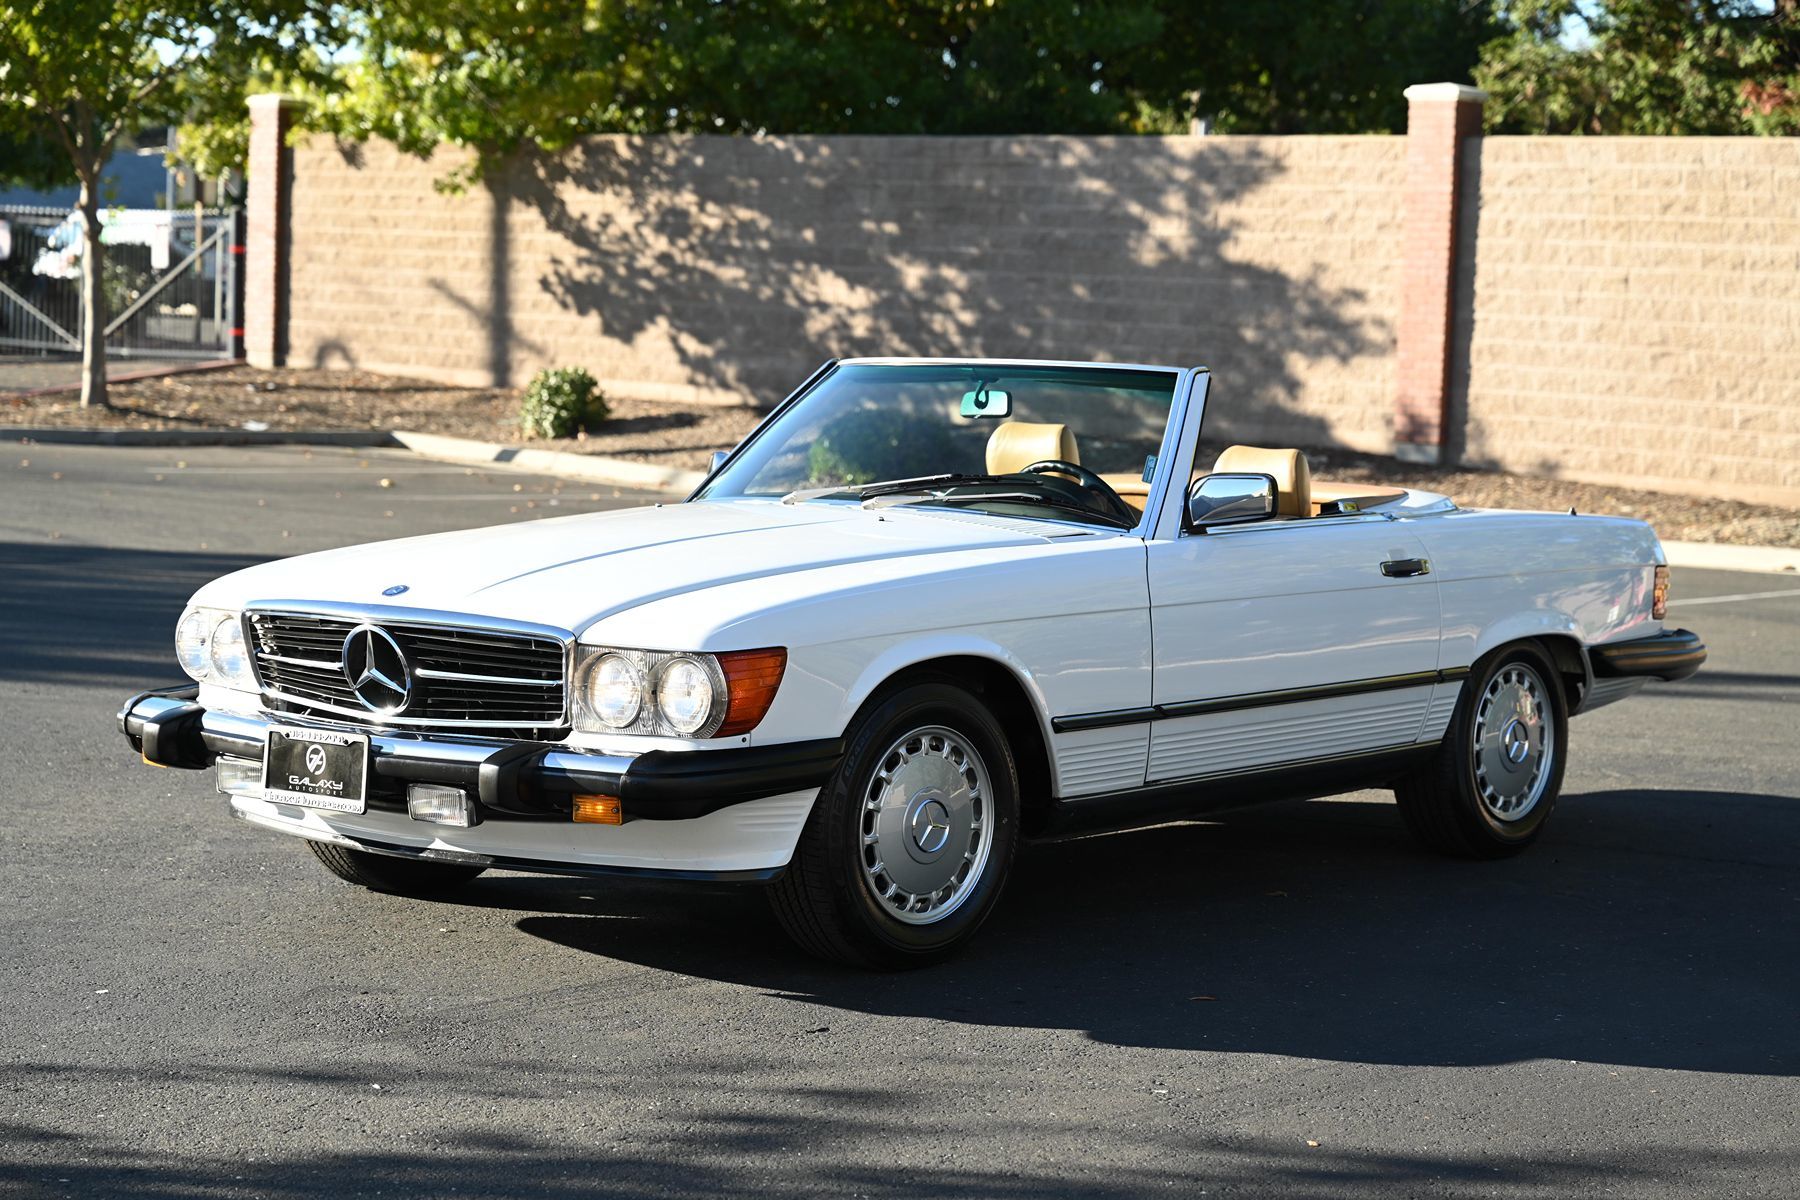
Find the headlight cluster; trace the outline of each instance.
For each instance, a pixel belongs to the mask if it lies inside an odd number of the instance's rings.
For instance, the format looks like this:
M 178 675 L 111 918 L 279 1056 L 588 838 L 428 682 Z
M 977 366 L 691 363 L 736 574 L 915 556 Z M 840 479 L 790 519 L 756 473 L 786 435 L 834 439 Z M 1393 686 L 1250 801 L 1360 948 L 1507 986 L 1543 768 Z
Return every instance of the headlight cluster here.
M 587 731 L 669 735 L 688 738 L 735 736 L 753 729 L 767 711 L 785 668 L 786 650 L 772 649 L 713 654 L 584 647 L 578 660 L 576 687 L 576 725 Z
M 188 610 L 178 624 L 175 639 L 178 660 L 184 671 L 197 681 L 218 683 L 243 690 L 252 690 L 256 688 L 240 615 L 232 611 L 204 608 Z

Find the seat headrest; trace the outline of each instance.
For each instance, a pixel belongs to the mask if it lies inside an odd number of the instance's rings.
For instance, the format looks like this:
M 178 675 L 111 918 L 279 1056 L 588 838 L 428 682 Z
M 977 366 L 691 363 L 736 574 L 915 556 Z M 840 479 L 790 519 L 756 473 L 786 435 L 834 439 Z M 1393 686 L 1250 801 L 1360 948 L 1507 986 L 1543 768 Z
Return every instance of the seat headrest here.
M 1267 474 L 1274 478 L 1277 491 L 1277 515 L 1285 517 L 1307 517 L 1311 515 L 1311 479 L 1309 466 L 1303 453 L 1295 449 L 1275 449 L 1233 445 L 1220 454 L 1213 467 L 1213 473 L 1248 473 Z
M 1079 453 L 1075 437 L 1064 424 L 1007 421 L 996 428 L 988 442 L 986 450 L 986 469 L 988 474 L 999 475 L 1016 473 L 1034 463 L 1046 460 L 1060 460 L 1080 465 Z

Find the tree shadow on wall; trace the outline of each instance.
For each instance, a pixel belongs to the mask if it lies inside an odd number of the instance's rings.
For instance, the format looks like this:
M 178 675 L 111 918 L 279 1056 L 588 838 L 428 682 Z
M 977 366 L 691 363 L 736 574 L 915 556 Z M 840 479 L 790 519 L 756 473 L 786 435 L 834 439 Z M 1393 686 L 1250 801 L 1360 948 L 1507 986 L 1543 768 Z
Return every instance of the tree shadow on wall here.
M 1326 286 L 1315 271 L 1299 278 L 1234 255 L 1231 211 L 1286 170 L 1276 158 L 1254 147 L 1180 140 L 1153 154 L 1144 139 L 847 139 L 595 138 L 558 157 L 523 160 L 512 170 L 505 193 L 541 216 L 554 236 L 539 284 L 559 303 L 620 344 L 664 342 L 693 384 L 772 403 L 825 357 L 859 354 L 978 355 L 1209 364 L 1228 399 L 1229 425 L 1277 429 L 1298 443 L 1330 441 L 1325 423 L 1289 407 L 1308 360 L 1350 361 L 1387 350 L 1393 334 L 1357 290 Z M 1319 204 L 1352 208 L 1354 198 L 1327 196 Z

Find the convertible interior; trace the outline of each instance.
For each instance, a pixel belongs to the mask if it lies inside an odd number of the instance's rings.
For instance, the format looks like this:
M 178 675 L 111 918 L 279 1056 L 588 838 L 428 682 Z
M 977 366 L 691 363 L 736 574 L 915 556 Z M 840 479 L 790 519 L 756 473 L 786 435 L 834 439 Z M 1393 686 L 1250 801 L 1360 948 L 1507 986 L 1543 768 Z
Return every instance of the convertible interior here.
M 1313 480 L 1306 456 L 1299 450 L 1233 445 L 1224 450 L 1211 465 L 1210 473 L 1257 473 L 1270 475 L 1275 481 L 1277 494 L 1277 520 L 1337 515 L 1373 508 L 1405 498 L 1405 489 L 1367 484 L 1335 483 Z M 1080 465 L 1080 450 L 1074 434 L 1063 424 L 1008 421 L 997 427 L 986 445 L 986 470 L 991 475 L 1019 473 L 1027 466 L 1053 459 Z M 1130 506 L 1141 513 L 1148 496 L 1148 483 L 1131 473 L 1105 473 L 1099 477 Z

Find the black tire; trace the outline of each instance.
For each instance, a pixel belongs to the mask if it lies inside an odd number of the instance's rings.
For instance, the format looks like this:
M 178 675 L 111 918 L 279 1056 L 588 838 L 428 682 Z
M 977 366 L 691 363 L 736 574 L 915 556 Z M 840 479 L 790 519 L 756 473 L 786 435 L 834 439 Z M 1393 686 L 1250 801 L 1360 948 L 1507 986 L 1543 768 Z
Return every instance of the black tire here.
M 337 878 L 381 892 L 421 898 L 439 897 L 469 883 L 484 872 L 484 867 L 410 859 L 362 851 L 331 843 L 308 841 L 307 845 L 318 860 Z
M 1019 784 L 1017 767 L 1002 728 L 980 700 L 946 680 L 933 679 L 905 685 L 872 702 L 851 725 L 845 760 L 816 800 L 788 870 L 768 889 L 773 911 L 786 932 L 807 952 L 835 962 L 881 969 L 912 969 L 941 961 L 962 949 L 993 910 L 1009 874 L 1018 836 Z M 899 901 L 878 897 L 882 874 L 870 875 L 879 850 L 863 857 L 883 810 L 869 807 L 866 798 L 879 791 L 877 773 L 899 760 L 902 740 L 931 729 L 945 730 L 974 750 L 979 762 L 962 762 L 956 769 L 986 775 L 977 790 L 982 800 L 971 808 L 992 824 L 986 852 L 959 880 L 946 883 L 943 916 L 919 915 L 909 921 L 897 915 L 907 893 L 895 886 Z M 945 864 L 957 863 L 956 849 L 973 856 L 981 835 L 969 832 L 967 847 L 955 842 Z M 914 739 L 923 750 L 933 745 L 948 757 L 960 749 L 951 738 L 930 742 Z M 935 903 L 933 897 L 916 897 L 920 905 Z
M 1517 854 L 1538 839 L 1552 814 L 1562 785 L 1567 749 L 1567 705 L 1562 680 L 1549 656 L 1533 642 L 1503 646 L 1474 665 L 1440 748 L 1429 764 L 1395 782 L 1394 789 L 1402 817 L 1412 834 L 1427 848 L 1456 858 L 1493 859 Z M 1513 786 L 1537 796 L 1517 817 L 1501 817 L 1494 809 L 1506 799 L 1485 793 L 1475 738 L 1477 723 L 1483 721 L 1483 704 L 1497 680 L 1535 677 L 1542 699 L 1539 721 L 1551 733 L 1540 792 L 1534 783 L 1520 781 Z M 1502 735 L 1488 728 L 1491 716 L 1483 727 L 1496 745 Z M 1516 769 L 1531 771 L 1529 763 Z

